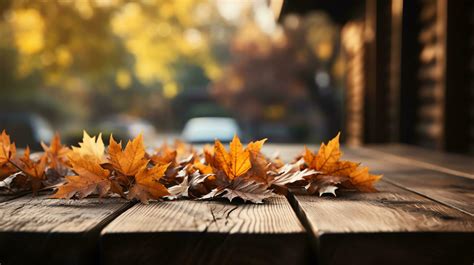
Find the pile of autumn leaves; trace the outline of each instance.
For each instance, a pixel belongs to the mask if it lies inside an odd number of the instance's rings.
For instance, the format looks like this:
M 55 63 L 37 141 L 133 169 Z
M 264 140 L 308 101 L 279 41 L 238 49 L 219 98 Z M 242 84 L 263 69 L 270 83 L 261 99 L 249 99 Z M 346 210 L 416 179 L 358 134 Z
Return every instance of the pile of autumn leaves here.
M 220 198 L 226 198 L 230 200 L 237 198 L 255 203 L 262 203 L 264 199 L 277 194 L 286 194 L 288 189 L 321 195 L 327 193 L 335 194 L 335 190 L 339 188 L 360 190 L 364 192 L 375 191 L 373 184 L 382 177 L 369 174 L 368 168 L 353 162 L 340 160 L 342 154 L 339 147 L 339 134 L 327 144 L 323 143 L 316 154 L 306 148 L 301 156 L 297 157 L 292 163 L 285 164 L 277 157 L 270 159 L 260 152 L 266 139 L 249 143 L 245 149 L 237 136 L 230 144 L 229 152 L 222 143 L 216 140 L 214 146 L 205 146 L 200 153 L 191 146 L 179 141 L 170 146 L 165 144 L 151 152 L 146 151 L 141 134 L 126 144 L 125 148 L 111 136 L 107 149 L 100 134 L 91 138 L 85 131 L 82 143 L 77 147 L 69 148 L 61 144 L 60 137 L 56 135 L 49 146 L 42 144 L 44 152 L 30 154 L 28 147 L 21 156 L 17 154 L 15 145 L 10 139 L 4 130 L 0 136 L 0 190 L 4 193 L 13 193 L 30 190 L 36 193 L 40 190 L 56 190 L 51 198 L 82 198 L 92 195 L 105 196 L 120 196 L 129 200 L 139 200 L 143 203 L 153 200 L 171 200 L 185 198 L 202 200 Z

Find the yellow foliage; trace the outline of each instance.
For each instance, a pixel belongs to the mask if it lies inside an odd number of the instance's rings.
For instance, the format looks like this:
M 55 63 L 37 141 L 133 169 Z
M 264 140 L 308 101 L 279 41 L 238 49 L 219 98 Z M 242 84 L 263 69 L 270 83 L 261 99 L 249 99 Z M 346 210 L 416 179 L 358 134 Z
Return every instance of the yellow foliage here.
M 44 23 L 42 18 L 38 11 L 34 9 L 24 9 L 22 10 L 17 10 L 13 11 L 10 22 L 13 28 L 14 32 L 14 37 L 17 48 L 20 52 L 24 54 L 29 55 L 36 53 L 42 50 L 44 46 L 44 38 L 43 34 L 44 28 Z

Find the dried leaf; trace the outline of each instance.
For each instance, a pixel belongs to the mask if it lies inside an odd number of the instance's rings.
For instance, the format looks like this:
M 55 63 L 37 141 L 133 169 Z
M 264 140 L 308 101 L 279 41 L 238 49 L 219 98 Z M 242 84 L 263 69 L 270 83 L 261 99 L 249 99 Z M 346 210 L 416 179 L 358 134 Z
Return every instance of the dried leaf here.
M 306 187 L 309 193 L 314 193 L 319 192 L 320 195 L 327 193 L 333 194 L 337 187 L 337 185 L 342 185 L 346 187 L 359 189 L 361 191 L 375 191 L 373 184 L 381 178 L 382 176 L 370 175 L 367 167 L 359 167 L 359 163 L 348 161 L 341 161 L 342 152 L 340 150 L 339 139 L 340 133 L 326 145 L 323 142 L 316 156 L 310 150 L 305 147 L 305 152 L 303 157 L 307 166 L 320 172 L 309 178 L 309 183 Z
M 41 180 L 44 179 L 47 160 L 47 157 L 44 155 L 41 156 L 39 160 L 35 162 L 35 161 L 31 160 L 30 155 L 30 151 L 29 147 L 27 147 L 22 158 L 16 159 L 15 158 L 16 162 L 15 164 L 25 173 L 29 176 L 33 178 Z
M 45 153 L 49 160 L 49 167 L 54 168 L 57 172 L 61 172 L 68 171 L 65 169 L 68 162 L 68 155 L 71 150 L 67 147 L 61 144 L 61 141 L 59 133 L 56 133 L 51 142 L 49 146 L 42 142 L 41 141 L 41 145 Z
M 166 164 L 170 163 L 175 165 L 177 156 L 177 151 L 170 148 L 169 148 L 167 144 L 166 143 L 156 150 L 158 151 L 150 157 L 151 160 L 155 165 Z
M 96 136 L 92 137 L 89 136 L 86 131 L 83 131 L 83 142 L 78 144 L 81 147 L 72 147 L 72 152 L 84 157 L 88 157 L 88 159 L 92 159 L 98 163 L 106 163 L 105 153 L 105 148 L 104 144 L 102 140 L 102 134 L 99 134 L 96 139 Z
M 216 140 L 214 148 L 214 157 L 220 169 L 224 171 L 227 176 L 231 180 L 244 174 L 251 168 L 250 157 L 249 151 L 244 150 L 239 138 L 235 135 L 230 145 L 230 151 L 228 154 L 225 148 L 220 141 Z
M 350 174 L 349 178 L 350 182 L 354 187 L 360 191 L 367 192 L 373 192 L 377 190 L 374 188 L 374 184 L 382 178 L 382 175 L 373 175 L 369 173 L 369 171 L 368 167 L 360 167 L 360 168 Z
M 124 150 L 122 150 L 121 143 L 117 143 L 111 135 L 108 149 L 109 161 L 116 170 L 123 174 L 127 176 L 133 176 L 137 174 L 139 170 L 149 163 L 145 156 L 145 148 L 143 142 L 143 138 L 141 134 L 134 139 L 128 142 Z
M 342 176 L 320 175 L 318 175 L 316 179 L 314 179 L 310 180 L 310 182 L 306 187 L 307 193 L 312 194 L 319 193 L 320 196 L 328 191 L 335 191 L 336 189 L 332 188 L 348 180 L 348 177 Z
M 159 182 L 159 179 L 164 176 L 164 174 L 170 164 L 166 164 L 164 165 L 157 165 L 150 169 L 149 169 L 144 165 L 140 170 L 135 176 L 135 183 L 130 190 L 128 195 L 128 199 L 139 199 L 143 204 L 148 204 L 148 200 L 153 199 L 158 199 L 165 196 L 169 195 L 169 193 L 165 186 Z
M 217 197 L 221 197 L 229 199 L 231 201 L 236 198 L 240 198 L 245 201 L 249 201 L 255 203 L 263 203 L 263 200 L 272 196 L 275 195 L 271 190 L 269 190 L 267 185 L 254 181 L 248 181 L 242 178 L 237 178 L 239 179 L 235 179 L 229 187 L 222 189 L 215 188 L 208 194 L 203 196 L 202 199 L 209 199 Z
M 73 171 L 78 175 L 74 176 L 66 176 L 66 183 L 58 188 L 57 192 L 51 198 L 64 198 L 68 199 L 73 197 L 75 195 L 79 198 L 83 198 L 93 193 L 98 193 L 101 198 L 106 195 L 110 189 L 111 183 L 109 179 L 110 171 L 102 168 L 96 159 L 90 159 L 90 154 L 79 152 L 70 153 L 69 159 L 72 165 Z
M 168 196 L 168 198 L 173 199 L 184 197 L 189 197 L 189 190 L 194 188 L 198 185 L 204 182 L 208 177 L 212 175 L 213 174 L 202 174 L 201 172 L 197 171 L 194 172 L 190 175 L 187 174 L 186 168 L 178 172 L 178 176 L 183 177 L 183 181 L 179 184 L 171 187 L 168 189 L 171 196 Z
M 251 142 L 247 145 L 246 151 L 248 149 L 250 156 L 251 167 L 245 176 L 246 178 L 267 184 L 271 181 L 271 177 L 267 173 L 271 164 L 269 160 L 261 153 L 261 149 L 263 145 L 267 139 L 263 139 L 259 141 Z
M 11 143 L 9 135 L 7 134 L 5 130 L 4 129 L 0 135 L 0 166 L 2 166 L 9 162 L 9 160 L 16 156 L 16 147 L 14 143 Z
M 325 194 L 332 194 L 335 198 L 336 196 L 335 192 L 338 188 L 339 187 L 332 185 L 328 185 L 326 186 L 325 186 L 319 189 L 319 196 L 321 196 Z
M 302 160 L 299 161 L 293 164 L 287 164 L 285 165 L 281 168 L 279 170 L 275 175 L 273 180 L 271 183 L 272 185 L 281 186 L 285 186 L 288 184 L 296 182 L 305 180 L 306 177 L 319 173 L 318 171 L 312 169 L 308 169 L 300 170 L 300 166 L 302 162 Z

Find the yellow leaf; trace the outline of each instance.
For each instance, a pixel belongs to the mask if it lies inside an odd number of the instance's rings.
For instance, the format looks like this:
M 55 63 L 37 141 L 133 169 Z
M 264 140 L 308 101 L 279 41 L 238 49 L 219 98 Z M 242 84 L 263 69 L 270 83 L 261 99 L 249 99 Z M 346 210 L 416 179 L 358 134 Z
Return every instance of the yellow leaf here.
M 86 156 L 90 159 L 91 159 L 99 163 L 102 163 L 106 161 L 104 153 L 105 152 L 105 148 L 104 144 L 102 140 L 102 134 L 97 135 L 97 139 L 96 141 L 96 136 L 92 137 L 89 136 L 85 130 L 83 133 L 83 142 L 78 144 L 81 147 L 72 147 L 73 153 L 75 153 L 81 156 Z

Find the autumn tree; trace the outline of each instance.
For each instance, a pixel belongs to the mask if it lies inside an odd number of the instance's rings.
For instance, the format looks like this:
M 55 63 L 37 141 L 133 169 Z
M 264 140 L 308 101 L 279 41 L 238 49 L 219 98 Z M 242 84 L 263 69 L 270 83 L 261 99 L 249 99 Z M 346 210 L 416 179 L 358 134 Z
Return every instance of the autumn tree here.
M 342 79 L 343 74 L 342 63 L 338 49 L 338 29 L 327 16 L 321 13 L 316 13 L 303 18 L 293 15 L 288 16 L 284 21 L 283 26 L 276 28 L 272 33 L 266 33 L 251 21 L 241 28 L 233 40 L 231 48 L 232 61 L 221 78 L 213 84 L 212 91 L 215 96 L 229 108 L 236 112 L 250 128 L 258 128 L 262 122 L 279 122 L 295 129 L 295 133 L 300 139 L 305 137 L 305 126 L 312 123 L 317 127 L 316 132 L 325 132 L 320 137 L 328 133 L 334 134 L 340 127 L 340 111 L 337 107 L 342 104 L 337 101 L 341 92 L 337 88 L 336 79 Z M 326 122 L 316 118 L 322 114 L 327 116 Z

